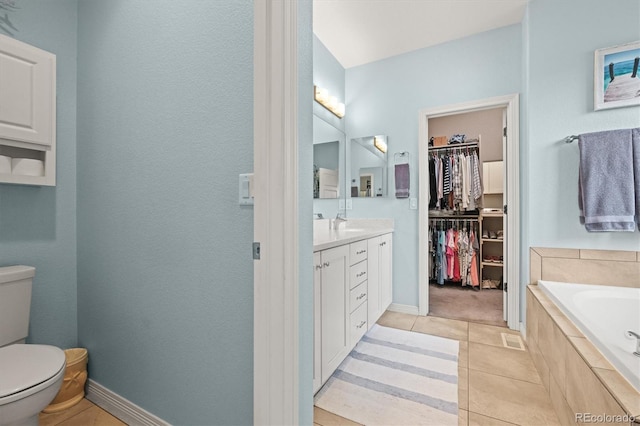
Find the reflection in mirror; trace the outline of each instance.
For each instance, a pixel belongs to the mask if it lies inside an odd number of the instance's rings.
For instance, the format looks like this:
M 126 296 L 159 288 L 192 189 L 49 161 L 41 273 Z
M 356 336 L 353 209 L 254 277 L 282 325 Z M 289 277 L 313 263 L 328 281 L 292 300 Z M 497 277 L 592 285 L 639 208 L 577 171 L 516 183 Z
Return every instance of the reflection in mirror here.
M 345 134 L 320 118 L 314 115 L 313 120 L 314 145 L 313 156 L 314 183 L 313 188 L 313 193 L 314 199 L 335 199 L 341 197 L 341 188 L 344 188 L 345 175 L 344 170 L 344 154 L 345 138 Z
M 351 197 L 364 197 L 368 198 L 383 197 L 387 197 L 387 137 L 383 135 L 371 136 L 351 139 L 351 165 L 350 169 L 351 175 L 350 193 Z

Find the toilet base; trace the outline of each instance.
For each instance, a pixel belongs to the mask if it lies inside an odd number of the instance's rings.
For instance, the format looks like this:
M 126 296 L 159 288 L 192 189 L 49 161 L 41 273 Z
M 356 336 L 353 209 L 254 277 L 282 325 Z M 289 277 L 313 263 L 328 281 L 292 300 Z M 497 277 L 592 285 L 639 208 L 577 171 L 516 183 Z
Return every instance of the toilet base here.
M 35 415 L 25 419 L 22 419 L 16 422 L 11 423 L 3 424 L 3 426 L 38 426 L 39 424 L 39 414 Z

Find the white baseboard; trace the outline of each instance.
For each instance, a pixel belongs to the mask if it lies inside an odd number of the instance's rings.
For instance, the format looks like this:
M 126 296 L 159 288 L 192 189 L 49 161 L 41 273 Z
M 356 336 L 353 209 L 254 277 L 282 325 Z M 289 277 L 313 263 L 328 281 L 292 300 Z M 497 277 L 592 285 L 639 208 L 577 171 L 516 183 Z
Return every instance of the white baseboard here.
M 526 328 L 522 322 L 520 322 L 520 328 L 519 330 L 522 336 L 524 341 L 528 340 L 527 339 L 526 332 Z
M 419 315 L 419 308 L 415 306 L 392 303 L 387 309 L 387 310 L 395 312 L 408 314 L 415 315 Z
M 168 426 L 170 424 L 140 407 L 89 378 L 87 385 L 87 389 L 86 398 L 92 402 L 129 425 L 160 426 Z

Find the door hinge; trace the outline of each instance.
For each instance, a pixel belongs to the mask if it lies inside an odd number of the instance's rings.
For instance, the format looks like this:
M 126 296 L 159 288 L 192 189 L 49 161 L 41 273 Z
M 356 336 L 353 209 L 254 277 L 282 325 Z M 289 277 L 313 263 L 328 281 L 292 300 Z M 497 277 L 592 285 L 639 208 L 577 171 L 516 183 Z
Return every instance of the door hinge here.
M 259 260 L 260 258 L 260 243 L 258 242 L 253 242 L 252 247 L 253 255 L 253 259 L 255 260 Z
M 504 127 L 503 130 L 503 136 L 506 137 L 507 135 L 507 127 Z
M 503 208 L 503 213 L 506 214 L 507 214 L 507 209 L 508 211 L 507 205 L 504 205 Z

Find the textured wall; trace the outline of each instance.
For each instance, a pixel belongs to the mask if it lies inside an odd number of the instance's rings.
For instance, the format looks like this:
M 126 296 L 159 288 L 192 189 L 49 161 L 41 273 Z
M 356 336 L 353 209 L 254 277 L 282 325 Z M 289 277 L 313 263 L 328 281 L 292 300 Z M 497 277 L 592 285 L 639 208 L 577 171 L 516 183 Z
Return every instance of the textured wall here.
M 18 9 L 8 14 L 11 23 L 18 30 L 11 30 L 14 38 L 55 54 L 57 59 L 57 187 L 35 187 L 20 185 L 0 184 L 0 266 L 19 264 L 31 265 L 36 268 L 32 297 L 29 337 L 28 342 L 52 344 L 64 348 L 76 346 L 77 340 L 76 263 L 76 54 L 77 32 L 77 0 L 48 1 L 36 0 L 23 0 L 17 3 Z
M 619 250 L 640 250 L 640 233 L 588 233 L 580 223 L 577 196 L 579 150 L 576 142 L 568 146 L 561 140 L 570 135 L 605 130 L 640 126 L 640 106 L 605 110 L 593 112 L 594 50 L 626 43 L 640 39 L 640 3 L 636 0 L 619 0 L 613 4 L 605 0 L 535 0 L 530 3 L 529 10 L 527 58 L 528 62 L 528 149 L 522 153 L 529 159 L 529 181 L 528 202 L 529 216 L 528 229 L 530 246 L 588 248 Z M 567 25 L 567 17 L 572 17 L 577 25 Z
M 521 87 L 521 25 L 514 25 L 357 67 L 346 69 L 347 114 L 346 131 L 348 139 L 365 135 L 382 134 L 388 135 L 389 171 L 393 172 L 393 152 L 409 151 L 411 158 L 411 197 L 418 197 L 418 111 L 423 108 L 433 107 L 503 95 L 519 92 Z M 390 197 L 383 199 L 353 199 L 353 211 L 348 214 L 352 217 L 387 217 L 395 219 L 396 229 L 394 234 L 393 275 L 394 290 L 393 302 L 418 307 L 418 210 L 409 210 L 409 200 L 394 198 L 395 188 L 390 188 Z
M 253 170 L 253 1 L 140 1 L 84 1 L 79 3 L 78 52 L 78 342 L 90 350 L 90 378 L 173 424 L 248 424 L 252 423 L 253 343 L 253 268 L 251 256 L 253 209 L 238 206 L 238 174 Z

